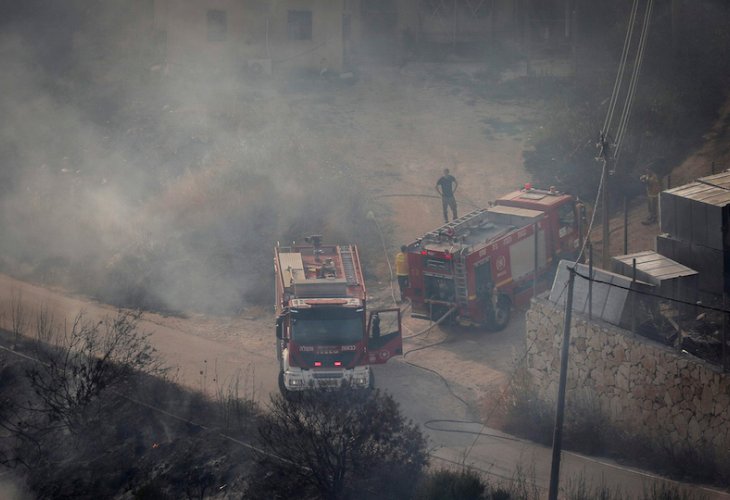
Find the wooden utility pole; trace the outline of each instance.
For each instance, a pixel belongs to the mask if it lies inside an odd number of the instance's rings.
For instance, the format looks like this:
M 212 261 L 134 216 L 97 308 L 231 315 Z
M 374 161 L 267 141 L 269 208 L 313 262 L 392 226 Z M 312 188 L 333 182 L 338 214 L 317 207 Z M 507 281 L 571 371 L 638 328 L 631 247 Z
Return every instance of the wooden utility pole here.
M 574 286 L 574 281 L 576 272 L 574 268 L 568 266 L 569 276 L 564 322 L 564 331 L 561 356 L 561 367 L 558 392 L 557 407 L 553 439 L 552 458 L 549 491 L 549 500 L 558 500 L 558 494 L 560 463 L 562 442 L 562 432 L 564 416 L 565 400 L 565 396 L 567 381 L 568 360 L 570 331 L 572 316 L 572 310 Z
M 623 223 L 624 240 L 623 253 L 624 255 L 628 254 L 628 202 L 626 196 L 624 196 L 623 201 L 624 225 Z
M 607 152 L 605 152 L 603 159 L 603 171 L 602 173 L 603 179 L 601 191 L 602 209 L 602 242 L 603 247 L 602 254 L 602 268 L 608 271 L 610 264 L 610 224 L 609 211 L 608 184 L 609 174 Z

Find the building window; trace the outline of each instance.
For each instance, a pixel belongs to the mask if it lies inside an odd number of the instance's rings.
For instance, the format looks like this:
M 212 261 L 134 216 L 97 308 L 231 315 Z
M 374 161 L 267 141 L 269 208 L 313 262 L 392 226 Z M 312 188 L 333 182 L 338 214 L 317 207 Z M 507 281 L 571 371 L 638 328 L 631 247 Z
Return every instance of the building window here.
M 207 39 L 210 41 L 225 41 L 227 32 L 227 19 L 226 12 L 222 10 L 207 10 Z
M 288 36 L 289 40 L 312 40 L 312 11 L 292 10 L 288 11 L 287 26 Z

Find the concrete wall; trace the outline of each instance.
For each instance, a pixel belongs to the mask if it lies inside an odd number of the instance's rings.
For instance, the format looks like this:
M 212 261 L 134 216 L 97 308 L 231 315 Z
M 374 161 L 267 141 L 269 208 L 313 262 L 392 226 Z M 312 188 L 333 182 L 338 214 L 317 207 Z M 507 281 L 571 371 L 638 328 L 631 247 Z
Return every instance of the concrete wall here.
M 323 65 L 335 71 L 342 69 L 343 48 L 342 41 L 343 0 L 281 0 L 274 2 L 262 0 L 155 0 L 154 15 L 154 26 L 163 41 L 166 62 L 174 68 L 176 65 L 193 69 L 216 67 L 220 69 L 243 70 L 251 60 L 270 60 L 274 69 L 308 68 L 320 70 Z M 312 36 L 310 40 L 290 40 L 288 32 L 288 14 L 289 10 L 300 11 L 312 11 Z M 209 40 L 208 13 L 211 9 L 225 12 L 227 26 L 225 40 Z
M 574 313 L 571 331 L 567 393 L 567 401 L 588 397 L 599 405 L 612 422 L 623 428 L 652 438 L 663 444 L 667 439 L 673 444 L 700 447 L 709 445 L 724 453 L 730 448 L 730 377 L 718 368 L 694 357 L 605 323 L 588 322 L 586 317 Z M 526 318 L 528 355 L 526 359 L 528 371 L 541 399 L 554 402 L 557 396 L 564 311 L 542 297 L 534 300 Z

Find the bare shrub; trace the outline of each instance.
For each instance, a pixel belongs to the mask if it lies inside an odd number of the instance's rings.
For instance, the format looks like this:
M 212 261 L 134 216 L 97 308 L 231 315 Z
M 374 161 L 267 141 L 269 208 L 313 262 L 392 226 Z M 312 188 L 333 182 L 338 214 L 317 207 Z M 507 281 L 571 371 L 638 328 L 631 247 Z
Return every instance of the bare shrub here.
M 684 488 L 678 485 L 673 485 L 665 483 L 658 484 L 654 482 L 651 486 L 646 488 L 642 495 L 638 497 L 638 500 L 705 500 L 705 496 L 689 492 Z
M 35 340 L 42 344 L 48 344 L 52 343 L 54 335 L 57 329 L 57 325 L 55 323 L 55 319 L 53 314 L 49 309 L 47 303 L 41 303 L 36 314 L 35 323 Z
M 321 498 L 325 499 L 358 498 L 400 499 L 409 497 L 427 462 L 426 441 L 416 425 L 406 420 L 400 413 L 396 402 L 388 395 L 369 391 L 344 389 L 337 391 L 307 391 L 298 397 L 288 400 L 278 396 L 272 398 L 270 411 L 262 416 L 259 430 L 261 446 L 268 454 L 259 454 L 256 467 L 251 476 L 248 495 L 254 498 Z
M 418 500 L 478 500 L 487 499 L 488 485 L 476 471 L 466 468 L 456 471 L 445 469 L 437 470 L 428 474 L 413 497 Z
M 220 414 L 220 424 L 223 429 L 239 428 L 248 421 L 254 408 L 255 394 L 255 371 L 251 365 L 245 371 L 240 370 L 225 383 L 219 385 L 216 380 L 215 402 Z
M 15 349 L 20 341 L 20 337 L 24 335 L 29 323 L 28 318 L 28 314 L 25 308 L 22 295 L 22 291 L 17 289 L 11 289 L 10 308 L 11 331 L 13 335 L 13 348 Z
M 583 474 L 568 479 L 563 489 L 564 498 L 567 500 L 622 500 L 628 497 L 619 487 L 611 488 L 604 484 L 594 485 L 588 482 Z
M 511 390 L 507 397 L 507 411 L 505 430 L 516 435 L 547 445 L 552 442 L 552 438 L 554 418 L 554 409 L 546 402 L 541 399 L 531 381 L 527 370 L 522 367 L 515 374 Z

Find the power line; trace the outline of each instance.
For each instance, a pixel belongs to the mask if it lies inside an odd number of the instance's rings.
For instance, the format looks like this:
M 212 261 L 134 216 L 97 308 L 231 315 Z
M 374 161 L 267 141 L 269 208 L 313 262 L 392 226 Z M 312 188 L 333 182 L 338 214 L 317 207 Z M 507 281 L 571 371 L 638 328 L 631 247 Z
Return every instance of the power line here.
M 693 302 L 673 297 L 664 296 L 647 291 L 630 287 L 591 277 L 581 274 L 579 271 L 575 270 L 576 275 L 590 282 L 602 284 L 628 291 L 640 295 L 649 296 L 659 300 L 662 300 L 695 307 L 700 307 L 711 311 L 725 314 L 730 313 L 730 310 L 708 305 L 705 305 L 700 302 Z

